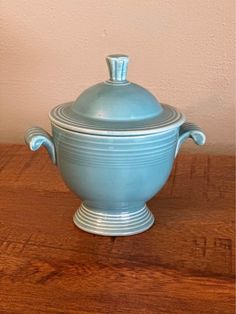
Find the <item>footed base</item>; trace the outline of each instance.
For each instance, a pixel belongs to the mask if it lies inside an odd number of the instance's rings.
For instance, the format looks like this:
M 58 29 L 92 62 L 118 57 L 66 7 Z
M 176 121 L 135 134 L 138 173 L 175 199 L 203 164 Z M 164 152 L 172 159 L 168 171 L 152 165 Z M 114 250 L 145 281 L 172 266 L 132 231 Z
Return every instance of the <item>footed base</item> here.
M 83 202 L 80 207 L 74 215 L 73 220 L 76 226 L 85 231 L 95 234 L 106 236 L 125 236 L 137 234 L 145 231 L 153 225 L 154 221 L 154 217 L 146 205 L 143 207 L 136 210 L 132 210 L 131 212 L 126 211 L 125 213 L 121 213 L 111 214 L 112 210 L 110 213 L 101 212 L 89 208 Z

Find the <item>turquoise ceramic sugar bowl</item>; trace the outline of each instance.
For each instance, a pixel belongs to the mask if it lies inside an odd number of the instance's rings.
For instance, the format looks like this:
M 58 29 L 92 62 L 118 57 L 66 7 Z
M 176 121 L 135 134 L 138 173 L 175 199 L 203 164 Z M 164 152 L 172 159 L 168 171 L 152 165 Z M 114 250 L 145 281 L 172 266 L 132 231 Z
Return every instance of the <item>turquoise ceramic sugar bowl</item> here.
M 110 236 L 123 236 L 137 234 L 150 228 L 154 222 L 154 217 L 145 203 L 151 198 L 163 187 L 169 176 L 176 156 L 182 143 L 188 138 L 192 138 L 196 144 L 201 145 L 205 144 L 205 136 L 199 127 L 191 123 L 185 123 L 185 118 L 181 113 L 171 106 L 159 103 L 157 99 L 147 90 L 142 87 L 127 80 L 127 69 L 129 58 L 124 55 L 111 55 L 106 58 L 111 78 L 106 81 L 99 83 L 85 90 L 75 101 L 60 105 L 51 110 L 50 117 L 52 128 L 52 136 L 39 127 L 32 127 L 26 132 L 25 140 L 31 150 L 36 151 L 42 144 L 46 148 L 53 162 L 58 168 L 65 183 L 83 202 L 74 215 L 74 222 L 77 227 L 91 233 Z

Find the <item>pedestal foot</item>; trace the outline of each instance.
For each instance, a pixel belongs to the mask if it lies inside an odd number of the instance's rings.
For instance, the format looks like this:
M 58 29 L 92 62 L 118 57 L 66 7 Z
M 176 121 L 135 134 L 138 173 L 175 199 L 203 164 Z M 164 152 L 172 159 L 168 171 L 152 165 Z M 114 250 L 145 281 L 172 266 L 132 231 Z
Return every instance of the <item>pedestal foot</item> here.
M 95 234 L 107 236 L 125 236 L 137 234 L 145 231 L 153 225 L 154 221 L 154 217 L 146 205 L 143 207 L 136 210 L 132 210 L 131 212 L 127 211 L 120 213 L 112 214 L 111 210 L 109 214 L 101 211 L 91 209 L 86 206 L 83 202 L 80 207 L 76 212 L 73 218 L 73 220 L 76 226 L 85 231 Z

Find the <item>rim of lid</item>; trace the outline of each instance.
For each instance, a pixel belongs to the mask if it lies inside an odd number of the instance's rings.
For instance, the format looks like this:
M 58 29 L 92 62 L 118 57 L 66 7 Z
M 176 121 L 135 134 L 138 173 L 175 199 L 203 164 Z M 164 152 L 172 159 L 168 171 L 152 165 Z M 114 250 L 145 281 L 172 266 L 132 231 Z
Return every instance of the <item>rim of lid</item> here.
M 91 121 L 89 118 L 90 125 L 88 125 L 86 119 L 84 118 L 79 121 L 64 116 L 64 109 L 69 106 L 74 102 L 70 102 L 65 104 L 59 105 L 54 108 L 50 111 L 49 116 L 50 120 L 53 125 L 70 131 L 83 133 L 96 135 L 119 136 L 123 136 L 140 135 L 157 133 L 164 132 L 177 128 L 182 125 L 185 121 L 185 116 L 180 112 L 173 107 L 169 105 L 165 104 L 161 104 L 163 107 L 163 113 L 153 119 L 148 119 L 141 121 L 130 121 L 119 123 L 110 122 L 112 123 L 106 123 L 95 120 Z M 95 122 L 92 126 L 91 122 Z

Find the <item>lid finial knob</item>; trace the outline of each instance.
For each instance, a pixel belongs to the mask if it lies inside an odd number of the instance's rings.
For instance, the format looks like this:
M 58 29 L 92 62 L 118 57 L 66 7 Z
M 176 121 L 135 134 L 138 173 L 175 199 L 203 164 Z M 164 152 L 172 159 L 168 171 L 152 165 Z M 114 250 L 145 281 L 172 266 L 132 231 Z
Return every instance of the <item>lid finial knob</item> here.
M 109 82 L 114 83 L 122 83 L 127 82 L 126 75 L 127 77 L 127 70 L 129 59 L 130 58 L 126 55 L 118 54 L 113 54 L 115 55 L 110 55 L 106 57 L 106 59 L 108 66 L 109 70 L 110 78 Z

